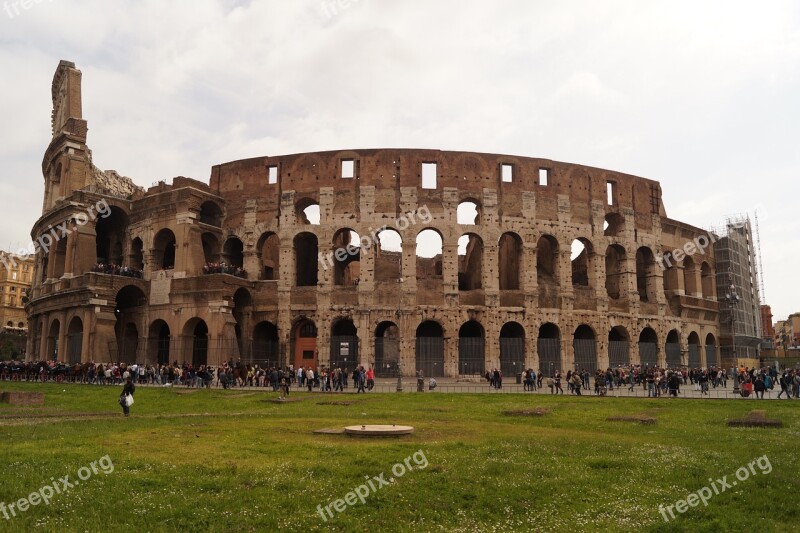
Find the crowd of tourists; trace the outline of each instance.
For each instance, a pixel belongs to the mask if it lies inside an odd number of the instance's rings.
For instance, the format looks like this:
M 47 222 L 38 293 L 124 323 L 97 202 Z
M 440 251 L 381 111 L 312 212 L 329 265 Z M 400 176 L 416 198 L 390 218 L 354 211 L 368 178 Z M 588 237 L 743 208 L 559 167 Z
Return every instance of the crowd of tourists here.
M 117 265 L 113 263 L 98 263 L 92 267 L 91 271 L 97 273 L 116 275 L 140 279 L 143 277 L 143 272 L 140 270 L 125 266 Z
M 375 384 L 375 369 L 360 366 L 352 370 L 341 368 L 317 368 L 251 364 L 230 360 L 220 366 L 183 364 L 167 364 L 83 363 L 69 364 L 53 361 L 27 362 L 14 360 L 0 362 L 0 381 L 51 381 L 111 385 L 123 384 L 128 377 L 136 384 L 194 387 L 265 387 L 288 394 L 290 387 L 327 392 L 345 391 L 351 385 L 359 393 L 373 391 Z M 731 369 L 730 375 L 723 368 L 693 369 L 684 368 L 674 369 L 636 365 L 590 372 L 584 369 L 567 371 L 564 375 L 557 369 L 548 377 L 543 372 L 528 368 L 522 372 L 523 391 L 547 390 L 551 394 L 592 394 L 602 396 L 616 388 L 632 392 L 641 387 L 648 397 L 677 396 L 682 387 L 692 387 L 703 395 L 708 395 L 711 388 L 726 388 L 730 379 L 735 379 L 741 395 L 763 398 L 765 392 L 778 391 L 777 398 L 800 398 L 800 369 L 785 369 L 780 372 L 773 367 Z M 502 389 L 503 373 L 495 368 L 484 376 L 491 388 Z M 436 389 L 432 383 L 429 390 Z
M 215 263 L 207 263 L 203 268 L 203 274 L 207 275 L 210 274 L 228 274 L 243 278 L 247 278 L 247 272 L 243 268 L 223 262 L 218 263 L 214 262 Z

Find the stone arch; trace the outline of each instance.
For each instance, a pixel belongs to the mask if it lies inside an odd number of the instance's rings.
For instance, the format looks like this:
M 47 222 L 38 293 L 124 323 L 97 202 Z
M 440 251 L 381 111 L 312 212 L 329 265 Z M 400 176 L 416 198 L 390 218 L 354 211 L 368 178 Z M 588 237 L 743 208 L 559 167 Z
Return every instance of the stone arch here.
M 442 327 L 438 322 L 431 320 L 426 320 L 419 324 L 416 330 L 415 365 L 415 369 L 422 370 L 424 377 L 440 377 L 444 376 L 444 331 Z
M 47 359 L 50 360 L 58 361 L 61 349 L 59 345 L 60 326 L 60 321 L 57 319 L 52 319 L 48 328 L 47 347 Z
M 655 259 L 652 251 L 649 247 L 643 246 L 636 251 L 636 263 L 637 291 L 641 302 L 656 302 L 655 291 L 655 280 L 656 272 Z
M 156 319 L 150 325 L 148 329 L 148 355 L 147 359 L 151 364 L 170 365 L 171 332 L 170 328 L 166 321 L 162 319 Z
M 688 336 L 688 368 L 693 369 L 700 368 L 702 363 L 701 360 L 701 343 L 699 335 L 693 330 Z
M 295 205 L 296 209 L 296 216 L 299 224 L 304 225 L 320 225 L 321 221 L 321 214 L 319 202 L 312 198 L 306 197 L 298 200 Z
M 315 234 L 307 232 L 298 233 L 294 238 L 295 278 L 295 285 L 299 287 L 312 286 L 316 286 L 318 282 L 318 240 Z
M 209 265 L 220 262 L 220 243 L 218 238 L 214 233 L 208 232 L 204 232 L 201 236 L 201 242 L 203 250 L 204 258 L 206 265 Z
M 622 298 L 624 294 L 623 290 L 626 288 L 625 279 L 626 265 L 627 261 L 625 248 L 618 244 L 612 244 L 607 247 L 605 257 L 605 263 L 606 277 L 605 286 L 608 297 L 615 300 Z
M 536 252 L 537 258 L 537 270 L 538 292 L 539 307 L 550 308 L 555 308 L 559 307 L 558 303 L 559 287 L 558 257 L 559 253 L 559 247 L 557 239 L 551 235 L 543 235 L 538 239 Z
M 541 325 L 539 329 L 537 340 L 537 350 L 539 357 L 539 370 L 549 376 L 553 376 L 555 372 L 561 372 L 561 345 L 560 330 L 557 325 L 549 322 Z
M 127 239 L 127 233 L 129 221 L 128 213 L 116 206 L 111 206 L 109 209 L 110 214 L 106 217 L 101 217 L 97 219 L 95 227 L 96 235 L 95 241 L 96 245 L 96 263 L 122 265 L 124 261 L 124 255 L 123 244 Z
M 461 325 L 459 332 L 458 359 L 458 374 L 465 375 L 483 375 L 485 371 L 485 332 L 483 327 L 477 320 L 470 320 Z
M 330 341 L 331 345 L 330 350 L 330 368 L 341 368 L 346 371 L 351 370 L 357 366 L 359 361 L 359 342 L 357 328 L 351 318 L 345 317 L 335 320 L 332 324 Z
M 332 242 L 332 250 L 334 266 L 334 275 L 333 277 L 334 285 L 341 286 L 353 286 L 359 284 L 360 277 L 361 238 L 357 232 L 350 228 L 341 228 L 334 234 Z
M 400 331 L 398 326 L 392 321 L 382 321 L 376 326 L 374 339 L 375 345 L 375 363 L 374 368 L 377 377 L 392 377 L 398 375 L 400 359 Z
M 278 328 L 275 324 L 269 321 L 261 321 L 254 326 L 252 335 L 251 356 L 251 363 L 257 365 L 262 368 L 276 368 L 280 366 L 280 344 Z
M 694 296 L 698 293 L 697 278 L 697 271 L 695 262 L 691 257 L 687 256 L 683 262 L 683 271 L 685 294 L 689 296 Z
M 154 237 L 153 245 L 155 261 L 155 268 L 158 270 L 165 270 L 174 269 L 176 264 L 176 239 L 174 233 L 169 228 L 163 228 Z
M 702 296 L 707 299 L 713 299 L 715 295 L 714 287 L 715 283 L 714 274 L 708 262 L 703 261 L 701 264 L 701 284 Z
M 66 361 L 71 365 L 81 363 L 81 358 L 83 335 L 83 322 L 80 317 L 75 316 L 70 320 L 67 332 L 67 357 Z
M 466 233 L 459 238 L 457 251 L 458 257 L 458 287 L 460 291 L 467 291 L 483 289 L 482 278 L 483 255 L 484 249 L 483 240 L 476 233 Z
M 116 299 L 115 313 L 116 321 L 115 325 L 117 361 L 132 363 L 142 361 L 139 357 L 139 329 L 138 325 L 142 320 L 147 300 L 145 293 L 136 285 L 126 285 L 117 292 Z
M 500 370 L 504 376 L 514 376 L 522 372 L 525 368 L 525 331 L 523 326 L 516 322 L 512 321 L 504 323 L 500 331 Z
M 267 280 L 274 281 L 280 279 L 280 238 L 275 232 L 266 232 L 260 238 L 258 242 L 257 249 L 260 255 L 260 271 L 259 276 L 261 280 Z
M 386 281 L 399 282 L 402 275 L 402 236 L 396 231 L 392 229 L 386 229 L 376 233 L 375 254 L 374 276 L 375 282 L 382 281 Z
M 481 206 L 478 200 L 470 197 L 462 200 L 457 207 L 457 224 L 464 225 L 476 225 L 480 224 Z
M 576 328 L 573 336 L 573 343 L 575 362 L 575 370 L 586 371 L 593 373 L 598 369 L 597 347 L 596 336 L 592 327 L 586 324 L 582 324 Z
M 705 345 L 706 367 L 709 368 L 718 367 L 717 348 L 717 344 L 716 337 L 711 333 L 707 333 L 705 341 Z
M 518 234 L 513 232 L 506 232 L 501 235 L 498 245 L 499 290 L 518 290 L 522 289 L 521 274 L 523 267 L 523 247 L 522 240 Z
M 224 262 L 233 267 L 243 268 L 244 264 L 244 244 L 238 237 L 232 236 L 225 241 L 223 248 L 222 258 Z
M 604 224 L 604 236 L 620 236 L 624 232 L 625 224 L 625 219 L 621 214 L 614 212 L 606 214 Z
M 654 367 L 658 366 L 658 338 L 655 330 L 648 326 L 642 329 L 639 336 L 639 352 L 640 364 L 644 367 Z
M 223 212 L 220 206 L 215 201 L 207 200 L 200 205 L 199 222 L 205 224 L 216 227 L 222 227 L 222 222 Z
M 579 286 L 590 287 L 593 280 L 592 272 L 593 264 L 593 247 L 591 241 L 583 237 L 579 237 L 572 242 L 571 249 L 571 277 L 573 286 Z
M 185 346 L 184 358 L 188 358 L 192 365 L 196 368 L 208 364 L 209 338 L 209 330 L 205 321 L 198 317 L 193 317 L 186 322 L 183 329 L 184 346 Z
M 681 367 L 681 356 L 680 337 L 679 333 L 676 329 L 672 329 L 667 336 L 665 346 L 665 367 L 675 369 Z
M 613 369 L 619 367 L 628 367 L 630 364 L 629 342 L 630 338 L 627 330 L 622 326 L 616 326 L 610 329 L 608 339 L 609 345 L 608 349 L 609 355 L 609 367 Z

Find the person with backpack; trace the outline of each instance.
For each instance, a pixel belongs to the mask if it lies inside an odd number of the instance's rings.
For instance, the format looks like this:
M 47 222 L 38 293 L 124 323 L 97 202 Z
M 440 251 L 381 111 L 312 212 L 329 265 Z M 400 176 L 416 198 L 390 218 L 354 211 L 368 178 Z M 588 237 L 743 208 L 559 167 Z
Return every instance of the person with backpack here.
M 119 398 L 119 402 L 123 410 L 124 416 L 128 417 L 130 413 L 130 407 L 133 403 L 133 395 L 135 391 L 135 386 L 130 377 L 127 379 Z

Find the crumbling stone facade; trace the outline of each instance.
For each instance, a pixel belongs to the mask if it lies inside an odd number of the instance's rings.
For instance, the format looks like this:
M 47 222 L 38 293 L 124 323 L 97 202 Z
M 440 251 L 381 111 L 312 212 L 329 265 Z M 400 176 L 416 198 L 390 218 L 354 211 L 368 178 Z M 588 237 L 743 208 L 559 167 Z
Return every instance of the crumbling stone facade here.
M 546 372 L 644 363 L 703 366 L 718 362 L 718 308 L 714 285 L 714 256 L 710 247 L 661 269 L 660 255 L 704 234 L 700 229 L 666 218 L 659 182 L 611 171 L 543 159 L 496 154 L 400 149 L 348 150 L 252 158 L 213 166 L 209 184 L 181 177 L 143 191 L 115 173 L 95 171 L 86 142 L 87 126 L 80 113 L 80 70 L 62 61 L 53 82 L 53 139 L 42 164 L 46 187 L 43 215 L 31 230 L 34 241 L 67 219 L 71 233 L 37 256 L 32 302 L 28 306 L 31 327 L 30 354 L 73 361 L 117 359 L 150 363 L 171 361 L 216 364 L 233 358 L 263 364 L 351 367 L 357 363 L 376 367 L 378 375 L 413 374 L 419 368 L 427 375 L 479 374 L 496 367 L 510 375 L 530 366 Z M 85 222 L 75 215 L 105 200 L 112 214 Z M 128 275 L 92 272 L 97 262 L 126 266 Z

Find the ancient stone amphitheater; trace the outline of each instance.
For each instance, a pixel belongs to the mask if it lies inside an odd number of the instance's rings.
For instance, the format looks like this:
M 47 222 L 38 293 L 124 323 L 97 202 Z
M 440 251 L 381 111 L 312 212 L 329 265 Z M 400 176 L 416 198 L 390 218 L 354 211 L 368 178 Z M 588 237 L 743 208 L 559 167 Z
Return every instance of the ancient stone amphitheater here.
M 45 185 L 43 212 L 30 233 L 34 241 L 66 221 L 67 235 L 37 253 L 35 282 L 27 309 L 30 320 L 29 359 L 217 364 L 232 359 L 263 365 L 375 367 L 378 375 L 412 374 L 421 368 L 426 376 L 473 375 L 498 367 L 508 376 L 530 366 L 545 371 L 604 368 L 630 364 L 707 366 L 718 362 L 718 311 L 713 250 L 697 253 L 663 270 L 657 257 L 703 234 L 702 230 L 666 217 L 659 182 L 612 171 L 532 157 L 419 149 L 348 150 L 260 157 L 213 166 L 209 184 L 180 176 L 144 190 L 114 172 L 96 169 L 86 144 L 87 124 L 81 113 L 81 73 L 70 62 L 60 62 L 53 81 L 53 137 L 42 164 Z

